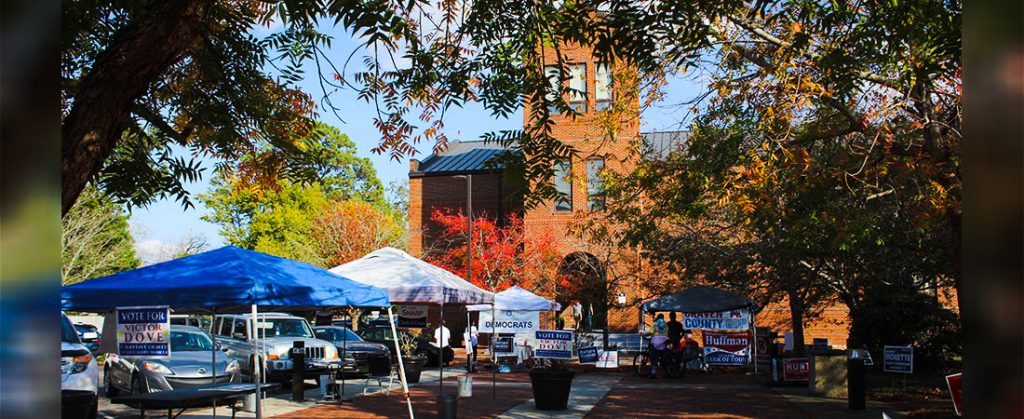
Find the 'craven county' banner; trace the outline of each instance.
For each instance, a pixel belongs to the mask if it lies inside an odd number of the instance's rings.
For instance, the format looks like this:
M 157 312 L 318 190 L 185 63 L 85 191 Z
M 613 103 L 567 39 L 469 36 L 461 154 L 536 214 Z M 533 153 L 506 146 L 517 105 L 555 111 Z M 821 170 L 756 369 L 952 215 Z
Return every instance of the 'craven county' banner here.
M 169 308 L 165 305 L 155 307 L 120 307 L 116 308 L 117 334 L 117 351 L 120 356 L 169 357 L 171 353 L 170 348 L 170 325 Z
M 425 328 L 427 325 L 427 306 L 415 305 L 402 305 L 397 307 L 397 314 L 398 316 L 397 327 L 403 329 Z
M 494 322 L 495 333 L 525 333 L 532 334 L 532 332 L 538 329 L 540 324 L 538 311 L 521 311 L 499 310 L 496 313 L 497 321 Z M 491 311 L 481 311 L 479 319 L 479 332 L 488 333 L 492 332 Z
M 707 363 L 713 365 L 746 365 L 749 360 L 750 347 L 752 340 L 752 334 L 748 331 L 730 331 L 704 330 L 702 334 L 704 342 L 704 358 Z
M 705 312 L 683 313 L 683 325 L 684 329 L 718 330 L 750 330 L 750 317 L 749 310 L 745 309 L 732 310 L 717 312 Z

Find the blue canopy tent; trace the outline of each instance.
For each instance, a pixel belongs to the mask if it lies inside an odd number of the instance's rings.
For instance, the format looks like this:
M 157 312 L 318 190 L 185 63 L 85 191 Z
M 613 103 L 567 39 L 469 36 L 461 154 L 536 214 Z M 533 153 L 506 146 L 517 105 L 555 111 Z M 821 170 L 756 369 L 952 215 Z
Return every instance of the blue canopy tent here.
M 61 291 L 61 308 L 66 311 L 109 312 L 119 307 L 138 306 L 168 306 L 177 313 L 205 313 L 209 314 L 251 312 L 255 322 L 257 309 L 269 311 L 282 310 L 306 311 L 332 307 L 364 306 L 377 307 L 391 306 L 386 290 L 360 283 L 311 265 L 232 246 L 225 247 L 182 258 L 63 287 Z M 402 382 L 405 386 L 404 368 L 401 368 Z M 254 370 L 258 381 L 259 369 Z
M 380 288 L 356 282 L 308 264 L 226 245 L 219 249 L 86 281 L 61 288 L 61 305 L 63 310 L 103 312 L 122 306 L 167 305 L 177 313 L 211 313 L 248 312 L 253 304 L 264 310 L 313 310 L 325 307 L 367 306 L 384 307 L 390 305 L 387 292 Z

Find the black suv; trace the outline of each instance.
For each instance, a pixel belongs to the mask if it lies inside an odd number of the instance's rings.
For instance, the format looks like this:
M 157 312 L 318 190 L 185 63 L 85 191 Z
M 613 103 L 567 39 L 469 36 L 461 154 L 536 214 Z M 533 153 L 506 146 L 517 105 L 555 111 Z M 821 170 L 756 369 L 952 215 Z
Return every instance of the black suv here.
M 372 322 L 362 325 L 360 329 L 357 333 L 366 341 L 384 344 L 389 348 L 393 348 L 394 344 L 393 337 L 390 325 L 386 320 L 382 322 Z M 427 357 L 427 362 L 426 366 L 438 366 L 439 349 L 431 344 L 430 339 L 422 336 L 417 339 L 416 353 L 421 354 Z M 444 349 L 444 363 L 450 363 L 454 358 L 454 353 L 450 346 Z M 408 336 L 408 332 L 399 329 L 398 334 Z

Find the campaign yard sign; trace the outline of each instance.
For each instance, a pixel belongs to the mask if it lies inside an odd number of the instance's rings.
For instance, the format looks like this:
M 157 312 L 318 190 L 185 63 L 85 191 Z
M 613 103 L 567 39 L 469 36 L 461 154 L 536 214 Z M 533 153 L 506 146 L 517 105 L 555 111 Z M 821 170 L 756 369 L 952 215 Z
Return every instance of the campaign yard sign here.
M 750 346 L 753 339 L 750 331 L 732 331 L 704 330 L 702 334 L 704 342 L 704 357 L 706 362 L 711 365 L 747 365 L 749 361 Z
M 600 357 L 597 347 L 583 347 L 578 349 L 578 356 L 580 364 L 596 364 Z
M 946 380 L 951 396 L 957 416 L 962 416 L 963 411 L 962 398 L 962 373 L 958 373 L 946 376 Z
M 513 337 L 507 336 L 496 338 L 494 344 L 494 353 L 512 353 L 514 345 Z
M 573 331 L 537 330 L 535 333 L 535 340 L 536 344 L 534 353 L 537 358 L 547 358 L 571 360 L 573 357 Z
M 888 372 L 909 374 L 913 374 L 913 347 L 909 346 L 892 346 L 886 345 L 884 348 L 883 371 Z
M 688 329 L 713 330 L 750 330 L 750 315 L 749 310 L 743 309 L 736 309 L 717 312 L 701 312 L 683 313 L 683 328 Z
M 610 351 L 600 351 L 600 357 L 596 365 L 599 368 L 618 368 L 619 366 L 618 351 L 614 350 Z
M 167 357 L 171 356 L 170 341 L 170 323 L 169 308 L 165 306 L 148 307 L 120 307 L 116 308 L 117 334 L 117 353 L 122 356 Z
M 401 329 L 414 329 L 427 327 L 427 306 L 415 305 L 402 305 L 397 307 L 398 316 L 397 327 Z
M 496 320 L 492 322 L 492 315 L 491 311 L 481 311 L 479 319 L 479 331 L 485 333 L 489 333 L 493 330 L 497 333 L 525 333 L 529 334 L 538 329 L 540 324 L 538 311 L 524 311 L 498 310 L 495 314 Z
M 809 361 L 807 358 L 785 358 L 783 361 L 783 381 L 808 381 L 810 376 Z

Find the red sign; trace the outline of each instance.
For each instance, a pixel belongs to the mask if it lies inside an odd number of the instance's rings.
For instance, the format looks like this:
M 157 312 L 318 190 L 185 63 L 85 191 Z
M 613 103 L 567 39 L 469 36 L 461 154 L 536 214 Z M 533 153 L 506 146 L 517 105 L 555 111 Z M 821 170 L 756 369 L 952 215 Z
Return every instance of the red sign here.
M 750 345 L 752 338 L 750 331 L 738 331 L 734 332 L 714 331 L 707 330 L 702 332 L 705 348 L 717 348 L 723 351 L 736 353 L 747 349 Z
M 958 416 L 962 416 L 962 373 L 959 373 L 946 376 L 947 384 L 949 388 L 955 411 Z
M 806 358 L 788 358 L 783 360 L 783 381 L 809 381 L 809 360 Z

